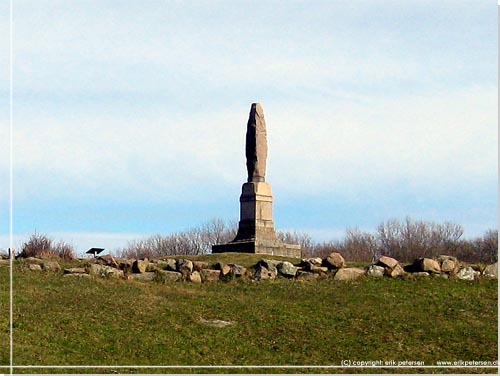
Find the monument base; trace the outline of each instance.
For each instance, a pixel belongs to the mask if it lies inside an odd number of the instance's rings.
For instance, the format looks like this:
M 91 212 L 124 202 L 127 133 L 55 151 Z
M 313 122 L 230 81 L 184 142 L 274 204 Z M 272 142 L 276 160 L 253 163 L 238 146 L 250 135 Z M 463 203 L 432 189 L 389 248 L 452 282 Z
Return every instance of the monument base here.
M 236 252 L 241 253 L 246 253 L 263 254 L 277 256 L 282 256 L 296 258 L 301 258 L 301 247 L 298 245 L 287 244 L 279 242 L 279 241 L 266 244 L 260 244 L 254 240 L 241 240 L 219 245 L 214 245 L 212 248 L 212 253 Z
M 286 244 L 277 238 L 272 217 L 272 195 L 270 183 L 262 182 L 249 182 L 243 184 L 240 199 L 240 220 L 237 234 L 234 240 L 226 244 L 216 245 L 212 246 L 212 253 L 236 252 L 262 254 L 301 258 L 301 247 L 298 245 Z

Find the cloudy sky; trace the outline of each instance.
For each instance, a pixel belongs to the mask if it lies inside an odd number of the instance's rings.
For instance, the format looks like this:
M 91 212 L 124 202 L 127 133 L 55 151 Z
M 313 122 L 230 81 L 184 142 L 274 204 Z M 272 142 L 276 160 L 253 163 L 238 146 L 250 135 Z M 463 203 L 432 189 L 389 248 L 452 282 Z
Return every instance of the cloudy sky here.
M 132 239 L 156 233 L 166 234 L 196 226 L 213 218 L 238 220 L 240 187 L 246 178 L 244 143 L 247 117 L 252 102 L 261 102 L 267 120 L 269 151 L 267 178 L 273 189 L 276 228 L 309 232 L 317 241 L 340 238 L 348 226 L 373 231 L 382 220 L 407 217 L 438 222 L 451 221 L 463 225 L 469 238 L 498 225 L 497 34 L 497 4 L 491 1 L 356 0 L 295 1 L 14 0 L 13 140 L 14 232 L 17 244 L 35 231 L 72 242 L 80 252 L 93 245 L 114 249 Z M 9 110 L 9 1 L 0 0 L 0 187 L 0 249 L 8 247 L 9 221 Z

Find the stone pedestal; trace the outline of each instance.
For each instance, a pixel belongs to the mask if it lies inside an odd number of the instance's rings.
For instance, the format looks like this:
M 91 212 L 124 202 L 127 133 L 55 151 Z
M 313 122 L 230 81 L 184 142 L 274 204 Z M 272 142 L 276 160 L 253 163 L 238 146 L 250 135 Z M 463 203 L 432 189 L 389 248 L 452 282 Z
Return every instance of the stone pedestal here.
M 272 193 L 270 184 L 263 182 L 249 182 L 242 185 L 242 192 L 240 199 L 240 218 L 238 232 L 235 238 L 232 242 L 226 244 L 212 246 L 212 253 L 235 252 L 264 254 L 301 258 L 301 250 L 299 245 L 286 244 L 280 241 L 276 236 L 273 220 L 272 209 Z

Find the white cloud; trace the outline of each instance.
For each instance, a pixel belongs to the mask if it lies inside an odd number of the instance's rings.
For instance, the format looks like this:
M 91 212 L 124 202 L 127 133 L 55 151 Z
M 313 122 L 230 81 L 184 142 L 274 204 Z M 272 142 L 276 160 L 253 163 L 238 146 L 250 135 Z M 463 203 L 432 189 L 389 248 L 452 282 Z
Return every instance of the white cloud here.
M 292 191 L 330 191 L 342 194 L 364 190 L 388 182 L 405 181 L 416 188 L 432 183 L 438 188 L 465 181 L 477 184 L 496 176 L 497 167 L 496 88 L 476 88 L 402 100 L 365 98 L 361 103 L 331 100 L 314 103 L 263 103 L 267 121 L 270 146 L 268 176 L 269 181 Z M 74 195 L 84 191 L 136 196 L 144 194 L 175 200 L 189 197 L 189 190 L 200 184 L 215 185 L 238 185 L 245 179 L 244 150 L 245 125 L 248 109 L 238 111 L 181 116 L 161 112 L 139 114 L 133 118 L 98 116 L 83 113 L 72 116 L 22 116 L 15 127 L 15 175 L 24 177 L 16 185 L 16 197 L 27 198 L 36 193 Z

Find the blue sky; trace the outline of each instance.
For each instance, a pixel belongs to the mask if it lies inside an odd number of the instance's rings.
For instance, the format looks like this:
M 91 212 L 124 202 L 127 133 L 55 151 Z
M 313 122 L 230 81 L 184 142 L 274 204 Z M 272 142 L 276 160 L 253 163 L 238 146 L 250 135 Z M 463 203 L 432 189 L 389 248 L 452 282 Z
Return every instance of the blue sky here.
M 164 234 L 197 226 L 213 218 L 238 220 L 240 188 L 246 177 L 244 150 L 245 126 L 251 102 L 261 102 L 267 119 L 269 150 L 267 179 L 273 187 L 276 228 L 309 232 L 317 241 L 340 238 L 348 226 L 373 231 L 381 221 L 408 216 L 437 222 L 452 221 L 463 225 L 470 238 L 498 225 L 497 30 L 497 3 L 482 1 L 253 1 L 15 0 L 14 5 L 14 230 L 17 244 L 35 231 L 72 242 L 80 252 L 91 246 L 118 247 L 130 240 L 156 233 Z M 0 1 L 0 7 L 1 191 L 0 248 L 8 247 L 8 146 L 9 128 L 8 105 L 8 1 Z

